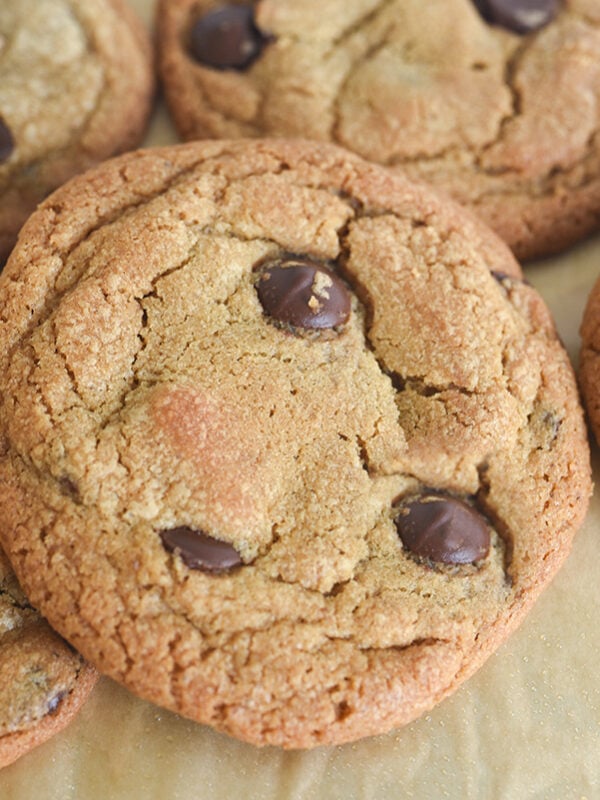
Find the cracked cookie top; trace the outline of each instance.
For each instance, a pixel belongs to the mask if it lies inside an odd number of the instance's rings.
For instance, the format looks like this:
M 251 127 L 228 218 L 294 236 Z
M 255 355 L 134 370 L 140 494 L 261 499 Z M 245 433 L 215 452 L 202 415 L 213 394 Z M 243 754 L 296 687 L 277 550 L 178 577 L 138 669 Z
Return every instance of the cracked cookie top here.
M 475 209 L 508 242 L 520 259 L 556 252 L 598 227 L 600 216 L 600 9 L 596 0 L 392 0 L 309 0 L 300 4 L 287 0 L 229 3 L 206 0 L 160 0 L 158 16 L 161 73 L 176 125 L 184 138 L 270 136 L 303 137 L 340 144 L 366 158 L 408 172 L 413 178 L 432 182 Z
M 142 24 L 122 0 L 20 0 L 0 3 L 0 261 L 4 261 L 25 218 L 55 188 L 76 173 L 111 155 L 134 146 L 142 136 L 149 111 L 153 84 L 150 43 Z
M 590 495 L 589 452 L 572 372 L 545 305 L 524 280 L 508 248 L 466 211 L 337 147 L 298 141 L 208 141 L 129 154 L 72 181 L 49 198 L 31 218 L 0 279 L 0 479 L 0 534 L 26 590 L 60 632 L 98 667 L 146 698 L 254 743 L 301 747 L 347 741 L 406 723 L 454 689 L 513 629 L 566 555 Z
M 4 553 L 0 550 L 0 767 L 5 766 L 49 738 L 68 724 L 88 695 L 96 680 L 96 672 L 56 634 L 29 603 L 18 583 Z

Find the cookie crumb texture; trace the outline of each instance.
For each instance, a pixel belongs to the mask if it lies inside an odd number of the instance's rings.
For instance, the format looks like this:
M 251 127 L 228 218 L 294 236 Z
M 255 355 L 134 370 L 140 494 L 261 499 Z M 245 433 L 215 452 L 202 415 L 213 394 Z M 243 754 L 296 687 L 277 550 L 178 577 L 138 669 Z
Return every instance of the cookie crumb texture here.
M 153 86 L 151 47 L 148 36 L 142 24 L 122 0 L 20 0 L 0 3 L 0 261 L 4 261 L 13 245 L 20 226 L 40 201 L 65 180 L 103 159 L 134 146 L 142 137 L 150 109 Z
M 88 695 L 96 680 L 96 672 L 56 634 L 27 601 L 4 554 L 0 550 L 0 767 L 6 766 L 65 727 Z
M 246 48 L 260 39 L 260 52 L 246 68 L 219 68 L 198 60 L 192 36 L 196 22 L 214 11 L 213 0 L 161 0 L 159 7 L 160 66 L 167 97 L 178 129 L 185 138 L 252 136 L 299 136 L 340 144 L 370 160 L 399 168 L 415 178 L 436 184 L 478 212 L 508 243 L 521 260 L 559 251 L 600 226 L 600 7 L 596 0 L 567 0 L 553 4 L 553 13 L 540 29 L 519 33 L 488 21 L 477 6 L 535 6 L 531 3 L 479 3 L 474 0 L 358 0 L 309 0 L 300 4 L 283 0 L 261 0 L 252 4 L 255 26 L 247 35 Z M 242 46 L 230 36 L 221 47 Z
M 566 555 L 590 494 L 589 452 L 572 371 L 542 300 L 524 281 L 507 247 L 461 209 L 332 145 L 253 140 L 206 142 L 129 154 L 67 184 L 33 215 L 0 280 L 1 444 L 0 534 L 26 590 L 58 630 L 93 663 L 143 697 L 253 743 L 300 747 L 351 740 L 405 724 L 455 689 L 513 629 Z M 448 498 L 439 511 L 478 517 L 476 539 L 466 548 L 448 538 L 440 561 L 417 530 L 418 553 L 401 544 L 396 518 L 425 496 Z M 312 313 L 331 320 L 327 329 L 312 327 Z M 308 295 L 304 318 L 290 313 Z M 273 282 L 264 304 L 260 282 Z M 477 553 L 455 564 L 453 553 Z

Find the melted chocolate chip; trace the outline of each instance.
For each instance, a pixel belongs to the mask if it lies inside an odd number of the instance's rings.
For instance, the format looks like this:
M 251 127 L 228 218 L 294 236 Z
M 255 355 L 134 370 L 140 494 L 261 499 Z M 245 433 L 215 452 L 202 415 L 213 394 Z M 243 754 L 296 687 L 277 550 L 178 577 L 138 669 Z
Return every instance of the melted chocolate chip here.
M 256 27 L 252 7 L 241 5 L 224 5 L 207 13 L 195 21 L 190 32 L 190 52 L 197 61 L 212 68 L 243 70 L 259 57 L 269 39 Z
M 560 6 L 560 0 L 474 0 L 476 6 L 483 17 L 492 24 L 501 26 L 515 33 L 524 34 L 538 30 L 548 24 L 556 15 Z
M 1 117 L 0 119 L 0 163 L 7 161 L 13 153 L 15 145 L 14 139 L 10 129 Z
M 296 327 L 313 330 L 334 328 L 346 322 L 350 314 L 351 306 L 350 294 L 344 282 L 333 272 L 318 262 L 303 258 L 287 259 L 272 263 L 262 269 L 257 285 L 258 297 L 266 313 L 276 321 Z
M 405 547 L 415 555 L 437 562 L 452 564 L 465 564 L 474 562 L 485 557 L 489 551 L 490 541 L 490 531 L 485 519 L 472 507 L 465 502 L 452 497 L 436 495 L 426 495 L 410 500 L 400 506 L 395 522 L 400 537 Z
M 159 533 L 166 551 L 178 553 L 189 568 L 211 572 L 218 572 L 228 570 L 242 564 L 241 557 L 231 544 L 211 537 L 202 531 L 183 526 L 172 529 L 164 530 Z

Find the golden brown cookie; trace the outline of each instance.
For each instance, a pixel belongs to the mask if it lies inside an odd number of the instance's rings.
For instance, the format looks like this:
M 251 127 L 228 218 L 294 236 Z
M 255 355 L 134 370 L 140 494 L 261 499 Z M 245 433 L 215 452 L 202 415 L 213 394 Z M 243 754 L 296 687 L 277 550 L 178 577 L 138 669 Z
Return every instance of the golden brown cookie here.
M 284 0 L 226 3 L 213 0 L 160 0 L 157 22 L 161 73 L 175 123 L 184 138 L 270 136 L 299 136 L 341 144 L 368 159 L 406 171 L 412 178 L 432 182 L 477 211 L 512 247 L 519 258 L 527 259 L 561 250 L 600 226 L 600 4 L 595 0 L 357 0 L 307 0 L 301 3 Z
M 22 591 L 4 554 L 0 550 L 0 767 L 6 766 L 65 727 L 77 712 L 96 682 L 97 673 L 54 632 L 29 603 Z
M 463 209 L 334 146 L 276 140 L 196 143 L 126 155 L 74 180 L 55 193 L 28 222 L 0 280 L 0 436 L 0 535 L 29 594 L 56 628 L 95 665 L 143 697 L 253 743 L 300 747 L 347 741 L 402 725 L 439 701 L 475 670 L 517 624 L 562 562 L 586 510 L 591 485 L 588 445 L 572 370 L 542 299 L 524 280 L 507 247 Z
M 600 279 L 598 279 L 591 289 L 583 314 L 580 332 L 581 338 L 581 346 L 578 376 L 590 426 L 597 442 L 600 442 Z
M 0 264 L 6 259 L 22 223 L 39 202 L 66 179 L 107 157 L 132 147 L 140 141 L 148 118 L 153 91 L 152 57 L 148 33 L 124 0 L 20 0 L 0 3 Z

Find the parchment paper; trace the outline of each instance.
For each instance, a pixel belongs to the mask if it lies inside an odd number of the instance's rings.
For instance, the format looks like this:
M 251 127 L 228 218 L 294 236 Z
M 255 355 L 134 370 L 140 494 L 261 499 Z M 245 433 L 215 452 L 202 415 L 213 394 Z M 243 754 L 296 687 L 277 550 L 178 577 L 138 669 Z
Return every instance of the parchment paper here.
M 466 685 L 428 715 L 395 733 L 336 748 L 322 748 L 305 753 L 253 748 L 139 700 L 104 677 L 78 718 L 68 729 L 0 773 L 0 800 L 291 800 L 402 800 L 409 797 L 418 800 L 593 800 L 600 797 L 600 702 L 599 679 L 600 627 L 597 610 L 600 594 L 600 499 L 597 493 L 567 563 L 517 632 Z M 575 364 L 579 348 L 579 324 L 588 293 L 600 270 L 600 235 L 561 256 L 526 267 L 527 278 L 539 289 L 554 313 L 561 336 Z M 177 141 L 160 101 L 145 144 L 152 145 Z M 129 0 L 151 26 L 155 0 Z M 593 451 L 595 480 L 600 484 L 600 459 L 595 445 Z

